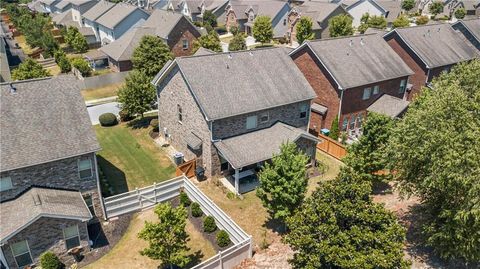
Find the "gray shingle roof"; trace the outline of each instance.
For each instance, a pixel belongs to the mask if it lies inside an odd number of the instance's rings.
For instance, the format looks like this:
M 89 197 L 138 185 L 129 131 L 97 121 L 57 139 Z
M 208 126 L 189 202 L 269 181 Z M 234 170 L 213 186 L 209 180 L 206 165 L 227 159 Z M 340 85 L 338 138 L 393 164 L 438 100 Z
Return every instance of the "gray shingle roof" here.
M 56 4 L 55 5 L 54 7 L 59 9 L 63 9 L 64 8 L 70 4 L 72 3 L 69 1 L 64 0 L 62 1 L 61 1 Z
M 431 25 L 427 25 L 404 28 L 398 28 L 394 30 L 401 38 L 427 66 L 429 68 L 441 67 L 442 66 L 449 65 L 479 57 L 479 53 L 469 44 L 448 24 L 433 24 Z
M 119 3 L 99 17 L 96 21 L 97 23 L 106 27 L 110 29 L 112 29 L 116 26 L 122 21 L 135 11 L 138 10 L 144 11 L 140 9 L 135 6 L 128 4 Z
M 282 48 L 269 48 L 249 51 L 222 53 L 198 56 L 180 57 L 175 60 L 189 85 L 194 96 L 208 119 L 213 120 L 297 102 L 312 99 L 316 96 L 313 90 L 300 71 L 288 55 L 289 50 Z
M 115 6 L 116 5 L 112 3 L 107 1 L 101 0 L 103 1 L 100 1 L 92 7 L 86 12 L 82 15 L 85 18 L 91 21 L 95 21 L 96 20 L 106 12 Z
M 257 1 L 253 1 L 247 0 L 248 1 L 238 0 L 231 0 L 230 3 L 232 8 L 235 12 L 237 19 L 248 19 L 246 12 L 248 9 L 252 8 L 256 16 L 268 16 L 272 19 L 276 17 L 276 16 L 282 9 L 287 3 L 286 2 L 270 0 Z
M 387 94 L 384 94 L 379 98 L 372 104 L 367 108 L 367 111 L 386 115 L 390 117 L 395 118 L 402 114 L 409 106 L 409 101 L 404 100 Z
M 175 12 L 156 9 L 145 22 L 142 26 L 155 28 L 155 34 L 160 37 L 166 40 L 175 27 L 182 18 L 186 20 L 189 23 L 191 23 L 189 19 L 185 18 L 182 14 Z M 197 31 L 198 36 L 200 36 L 200 32 Z M 194 29 L 198 29 L 196 27 L 192 25 Z
M 308 41 L 301 46 L 309 46 L 332 75 L 342 89 L 346 89 L 396 78 L 413 74 L 413 72 L 393 50 L 383 39 L 382 37 L 376 34 L 371 34 L 346 37 Z M 291 53 L 293 56 L 298 49 Z
M 301 16 L 310 17 L 314 23 L 313 24 L 312 29 L 316 30 L 317 29 L 321 29 L 320 24 L 326 19 L 338 8 L 343 8 L 342 6 L 336 3 L 326 2 L 314 2 L 310 1 L 306 2 L 300 6 L 294 8 L 300 12 Z
M 251 164 L 271 159 L 273 155 L 279 153 L 281 144 L 288 141 L 295 142 L 298 138 L 303 137 L 314 141 L 318 141 L 318 139 L 302 129 L 296 128 L 280 122 L 278 122 L 271 127 L 256 131 L 214 142 L 215 147 L 219 150 L 223 157 L 235 168 L 241 168 Z
M 200 149 L 201 145 L 202 145 L 202 141 L 197 135 L 192 132 L 191 131 L 188 135 L 187 133 L 186 139 L 187 145 L 191 147 L 192 149 L 196 150 Z
M 104 46 L 98 49 L 110 57 L 117 61 L 131 60 L 134 51 L 140 42 L 143 36 L 148 35 L 154 35 L 156 29 L 145 27 L 136 27 L 128 31 L 118 39 L 114 41 L 109 44 Z
M 213 51 L 202 47 L 200 47 L 195 53 L 194 55 L 196 56 L 207 55 L 213 54 L 217 53 Z
M 21 231 L 40 217 L 49 217 L 75 219 L 85 221 L 91 219 L 91 214 L 82 197 L 81 193 L 77 191 L 71 191 L 42 188 L 33 187 L 19 197 L 13 200 L 0 203 L 0 216 L 2 229 L 0 229 L 0 242 L 5 242 L 8 238 Z
M 98 151 L 100 148 L 87 113 L 86 107 L 75 79 L 71 76 L 58 76 L 51 78 L 16 82 L 12 84 L 16 89 L 16 93 L 12 94 L 8 83 L 0 84 L 0 130 L 0 171 L 6 171 L 34 165 L 83 154 Z
M 460 23 L 464 25 L 465 27 L 469 32 L 471 34 L 480 42 L 480 19 L 473 19 L 469 20 L 461 20 L 457 23 Z M 480 1 L 479 4 L 480 6 Z

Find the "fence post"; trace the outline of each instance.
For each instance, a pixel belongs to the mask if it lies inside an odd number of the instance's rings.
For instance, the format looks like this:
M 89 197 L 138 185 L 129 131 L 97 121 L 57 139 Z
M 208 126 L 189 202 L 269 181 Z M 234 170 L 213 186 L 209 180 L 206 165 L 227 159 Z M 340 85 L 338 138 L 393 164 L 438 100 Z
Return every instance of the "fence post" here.
M 219 251 L 219 258 L 220 264 L 220 268 L 223 269 L 223 262 L 222 251 Z
M 156 205 L 157 201 L 157 194 L 156 190 L 157 184 L 158 183 L 154 182 L 154 200 Z
M 253 236 L 249 235 L 249 250 L 248 257 L 251 258 L 252 258 L 252 237 Z

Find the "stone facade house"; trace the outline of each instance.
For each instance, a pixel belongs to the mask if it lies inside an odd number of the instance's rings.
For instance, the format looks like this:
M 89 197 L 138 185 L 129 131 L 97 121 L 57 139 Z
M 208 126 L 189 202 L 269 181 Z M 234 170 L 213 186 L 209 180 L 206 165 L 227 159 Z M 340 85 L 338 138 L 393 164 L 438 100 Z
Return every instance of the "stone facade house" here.
M 88 116 L 84 102 L 73 76 L 58 76 L 53 78 L 36 79 L 0 84 L 1 97 L 0 111 L 2 115 L 0 122 L 1 133 L 0 154 L 0 206 L 1 222 L 0 241 L 1 246 L 0 259 L 4 265 L 13 268 L 21 267 L 37 262 L 40 254 L 46 251 L 51 250 L 64 259 L 72 258 L 66 255 L 67 250 L 77 246 L 88 247 L 88 237 L 86 227 L 87 222 L 105 217 L 97 169 L 96 153 L 100 148 Z
M 238 194 L 240 181 L 245 176 L 251 175 L 256 168 L 279 152 L 280 145 L 288 140 L 296 143 L 313 161 L 315 157 L 315 146 L 318 139 L 307 132 L 311 100 L 316 95 L 288 55 L 288 50 L 283 48 L 271 48 L 258 50 L 227 53 L 219 53 L 177 58 L 173 61 L 166 64 L 153 81 L 157 89 L 159 113 L 159 128 L 166 141 L 185 156 L 187 160 L 196 159 L 197 167 L 204 167 L 206 177 L 233 177 L 232 184 Z
M 480 19 L 471 19 L 469 20 L 460 20 L 451 26 L 454 28 L 454 29 L 462 34 L 468 42 L 469 42 L 476 48 L 480 51 Z
M 414 73 L 378 34 L 371 34 L 337 38 L 307 41 L 289 54 L 317 94 L 312 105 L 312 112 L 309 129 L 311 133 L 317 134 L 323 129 L 330 129 L 334 119 L 338 117 L 340 130 L 347 132 L 350 138 L 357 138 L 361 133 L 362 123 L 365 119 L 368 107 L 384 94 L 386 94 L 403 99 L 408 86 L 409 76 Z
M 429 25 L 395 29 L 385 35 L 384 38 L 391 47 L 414 72 L 409 81 L 413 86 L 407 96 L 407 100 L 412 100 L 420 92 L 422 87 L 430 83 L 433 78 L 439 76 L 442 72 L 449 71 L 451 67 L 458 63 L 471 60 L 480 56 L 479 52 L 448 24 L 433 24 Z

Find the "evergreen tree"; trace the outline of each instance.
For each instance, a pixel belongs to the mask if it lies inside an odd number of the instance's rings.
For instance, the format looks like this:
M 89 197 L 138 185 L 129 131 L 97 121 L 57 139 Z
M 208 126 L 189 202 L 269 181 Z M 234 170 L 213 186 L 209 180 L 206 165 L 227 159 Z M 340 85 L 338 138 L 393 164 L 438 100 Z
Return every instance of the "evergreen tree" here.
M 247 49 L 245 37 L 244 38 L 243 34 L 236 34 L 230 42 L 228 47 L 229 51 L 247 50 L 245 49 Z
M 444 6 L 442 2 L 440 1 L 436 1 L 432 3 L 429 8 L 430 13 L 434 15 L 432 16 L 435 16 L 443 12 Z
M 86 52 L 88 49 L 88 44 L 86 38 L 79 32 L 78 28 L 71 26 L 70 25 L 67 29 L 67 33 L 65 37 L 65 40 L 68 45 L 76 51 L 74 52 L 81 53 Z
M 427 24 L 429 20 L 428 16 L 420 16 L 416 18 L 416 22 L 414 22 L 418 25 L 423 25 Z
M 301 17 L 296 27 L 296 37 L 299 44 L 301 44 L 306 40 L 310 40 L 314 39 L 314 35 L 312 29 L 313 24 L 311 18 L 307 17 Z
M 203 15 L 203 22 L 204 26 L 208 25 L 213 28 L 217 27 L 217 19 L 211 10 L 206 10 Z
M 403 0 L 401 5 L 402 9 L 403 9 L 408 12 L 409 11 L 415 7 L 415 0 Z
M 144 35 L 139 44 L 135 49 L 132 56 L 132 61 L 134 69 L 138 70 L 142 72 L 148 76 L 152 78 L 162 69 L 166 62 L 174 58 L 168 46 L 159 37 L 150 35 Z
M 38 78 L 46 77 L 52 75 L 48 72 L 49 71 L 44 69 L 41 65 L 31 58 L 26 58 L 25 61 L 20 64 L 17 68 L 12 71 L 12 79 L 15 80 L 22 80 Z
M 332 125 L 330 130 L 329 137 L 330 137 L 336 141 L 338 141 L 338 140 L 340 134 L 339 127 L 339 121 L 338 117 L 335 117 L 332 123 Z
M 270 17 L 266 16 L 257 16 L 254 22 L 253 29 L 253 36 L 255 40 L 263 44 L 264 43 L 268 43 L 272 40 L 273 36 L 273 30 L 272 23 Z
M 143 118 L 143 113 L 144 113 L 152 109 L 152 105 L 156 99 L 156 94 L 154 86 L 150 82 L 151 78 L 142 72 L 137 70 L 133 70 L 128 75 L 125 80 L 125 85 L 119 89 L 118 93 L 118 97 L 119 101 L 122 105 L 122 110 L 126 112 L 131 115 L 140 114 Z
M 465 15 L 466 17 L 466 12 L 464 8 L 459 8 L 454 12 L 455 18 L 460 19 L 464 19 Z
M 393 25 L 394 28 L 404 27 L 408 27 L 410 24 L 410 22 L 407 16 L 403 15 L 400 15 L 399 17 L 394 20 Z
M 329 26 L 330 36 L 333 37 L 348 36 L 353 35 L 354 31 L 352 24 L 353 20 L 352 19 L 349 15 L 343 14 L 335 16 L 329 20 Z

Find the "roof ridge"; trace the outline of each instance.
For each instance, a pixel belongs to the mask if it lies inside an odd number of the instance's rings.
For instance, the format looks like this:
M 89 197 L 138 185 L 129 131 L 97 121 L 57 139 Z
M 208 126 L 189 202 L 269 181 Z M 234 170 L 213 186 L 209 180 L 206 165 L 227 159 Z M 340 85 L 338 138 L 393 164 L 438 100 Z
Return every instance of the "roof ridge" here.
M 260 51 L 264 50 L 283 49 L 283 47 L 265 47 L 256 49 L 234 51 L 222 52 L 215 52 L 211 54 L 199 55 L 193 55 L 177 57 L 176 59 L 195 58 L 198 57 L 215 56 L 229 54 L 238 54 L 248 52 Z M 206 50 L 210 50 L 210 51 L 212 50 L 208 49 Z
M 371 33 L 367 34 L 354 35 L 346 36 L 333 37 L 318 39 L 311 40 L 307 40 L 304 42 L 311 43 L 315 43 L 324 41 L 337 40 L 341 39 L 356 38 L 367 36 L 370 36 L 377 35 L 377 33 Z
M 46 80 L 55 78 L 55 76 L 49 76 L 47 77 L 37 78 L 21 80 L 17 80 L 8 82 L 2 82 L 1 81 L 0 86 L 5 85 L 15 84 L 26 83 L 30 82 Z
M 70 191 L 79 192 L 79 190 L 74 189 L 70 188 L 56 187 L 46 185 L 36 184 L 31 184 L 24 189 L 22 190 L 12 197 L 7 199 L 1 200 L 0 199 L 0 204 L 3 203 L 12 201 L 17 199 L 18 198 L 19 198 L 29 191 L 35 188 L 40 189 L 58 190 L 63 191 Z

